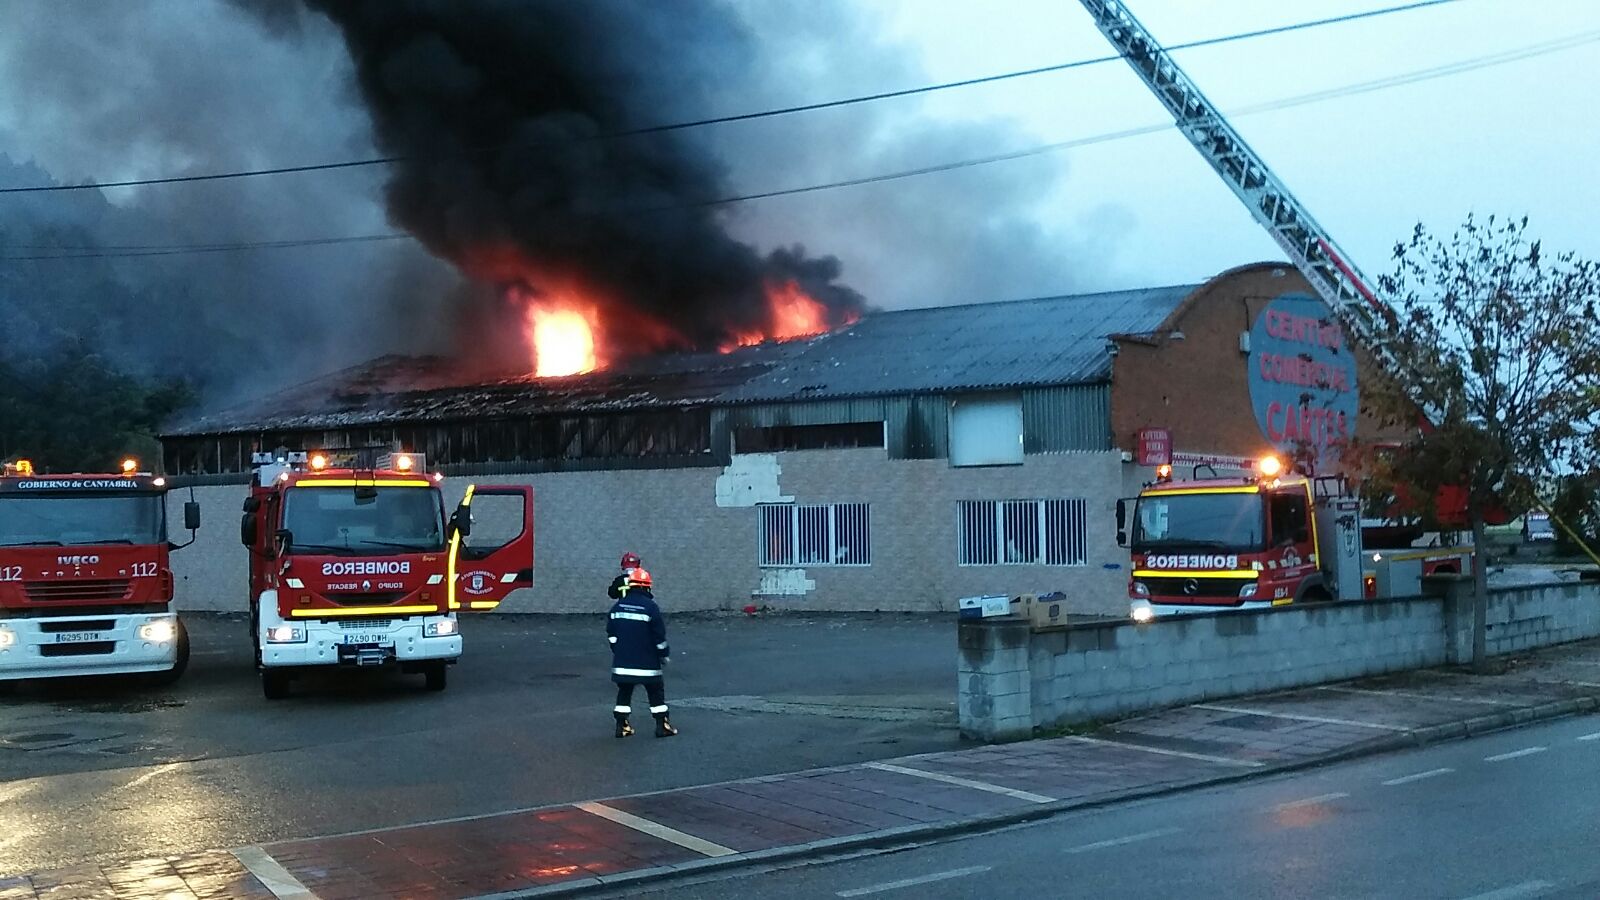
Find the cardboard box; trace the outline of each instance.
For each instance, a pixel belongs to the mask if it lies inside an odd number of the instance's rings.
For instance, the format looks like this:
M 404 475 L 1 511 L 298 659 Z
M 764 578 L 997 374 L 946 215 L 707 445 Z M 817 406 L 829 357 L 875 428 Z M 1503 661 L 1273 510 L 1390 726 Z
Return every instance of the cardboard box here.
M 1025 594 L 1018 598 L 1021 614 L 1029 619 L 1031 626 L 1037 628 L 1068 624 L 1068 617 L 1065 595 L 1060 592 L 1052 592 L 1044 595 Z
M 1012 614 L 1012 599 L 1005 595 L 986 595 L 984 596 L 961 598 L 958 602 L 958 618 L 967 619 L 985 618 Z

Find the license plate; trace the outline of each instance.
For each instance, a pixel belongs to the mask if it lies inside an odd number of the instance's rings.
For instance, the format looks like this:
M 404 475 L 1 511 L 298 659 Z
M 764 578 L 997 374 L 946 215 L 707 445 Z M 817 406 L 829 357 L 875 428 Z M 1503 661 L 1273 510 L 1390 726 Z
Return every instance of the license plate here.
M 102 634 L 98 632 L 64 632 L 55 634 L 53 642 L 58 643 L 98 642 L 104 639 Z
M 347 645 L 370 644 L 384 643 L 389 641 L 388 635 L 379 633 L 347 633 L 342 635 L 342 643 Z

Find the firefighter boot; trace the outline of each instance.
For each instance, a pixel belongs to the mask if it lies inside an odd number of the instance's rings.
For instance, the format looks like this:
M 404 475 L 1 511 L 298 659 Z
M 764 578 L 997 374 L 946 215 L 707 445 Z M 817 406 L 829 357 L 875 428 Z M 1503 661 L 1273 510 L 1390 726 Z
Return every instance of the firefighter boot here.
M 616 724 L 615 737 L 622 738 L 632 736 L 635 732 L 627 716 L 623 714 L 615 714 Z
M 674 736 L 679 733 L 670 723 L 666 714 L 659 714 L 655 716 L 656 723 L 655 734 L 657 738 Z

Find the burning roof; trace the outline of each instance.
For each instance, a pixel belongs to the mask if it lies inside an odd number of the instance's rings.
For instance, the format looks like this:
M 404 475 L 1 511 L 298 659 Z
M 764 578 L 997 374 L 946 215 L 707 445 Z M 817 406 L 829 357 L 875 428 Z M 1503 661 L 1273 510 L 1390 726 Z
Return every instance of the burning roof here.
M 873 313 L 846 327 L 817 337 L 695 352 L 667 352 L 629 358 L 603 369 L 566 377 L 539 377 L 524 373 L 484 379 L 464 362 L 440 357 L 384 357 L 230 409 L 194 418 L 169 430 L 169 436 L 333 429 L 367 425 L 495 419 L 580 411 L 593 412 L 673 408 L 908 393 L 966 391 L 1035 385 L 1093 383 L 1110 377 L 1107 336 L 1155 330 L 1197 286 L 1187 286 Z

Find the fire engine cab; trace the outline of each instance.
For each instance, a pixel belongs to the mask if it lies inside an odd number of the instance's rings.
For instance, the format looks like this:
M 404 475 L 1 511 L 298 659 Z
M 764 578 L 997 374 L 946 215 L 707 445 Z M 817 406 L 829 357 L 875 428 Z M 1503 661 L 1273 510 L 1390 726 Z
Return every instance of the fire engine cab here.
M 1342 477 L 1315 477 L 1287 472 L 1278 457 L 1265 457 L 1247 475 L 1174 481 L 1171 466 L 1160 466 L 1157 481 L 1145 487 L 1134 502 L 1130 524 L 1127 501 L 1118 502 L 1118 540 L 1133 551 L 1129 592 L 1132 618 L 1140 622 L 1167 615 L 1255 608 L 1338 599 L 1369 599 L 1420 594 L 1422 574 L 1468 571 L 1471 564 L 1471 547 L 1394 548 L 1371 550 L 1364 547 L 1360 503 Z
M 244 505 L 240 539 L 250 553 L 250 629 L 266 698 L 286 698 L 295 675 L 321 667 L 394 666 L 403 672 L 424 675 L 428 690 L 445 690 L 448 666 L 457 662 L 464 646 L 457 612 L 492 610 L 511 590 L 532 585 L 532 488 L 524 486 L 473 486 L 452 515 L 446 517 L 439 475 L 428 475 L 421 454 L 367 450 L 256 453 L 251 492 Z M 501 545 L 469 548 L 473 498 L 500 493 L 520 500 L 521 532 Z
M 173 607 L 174 582 L 168 552 L 188 545 L 169 544 L 165 478 L 141 471 L 136 460 L 127 459 L 116 474 L 36 474 L 30 460 L 7 463 L 0 475 L 0 687 L 10 687 L 23 680 L 85 675 L 145 673 L 158 682 L 175 680 L 185 671 L 189 656 L 189 638 Z M 184 506 L 185 526 L 192 531 L 199 527 L 199 506 L 191 501 Z

